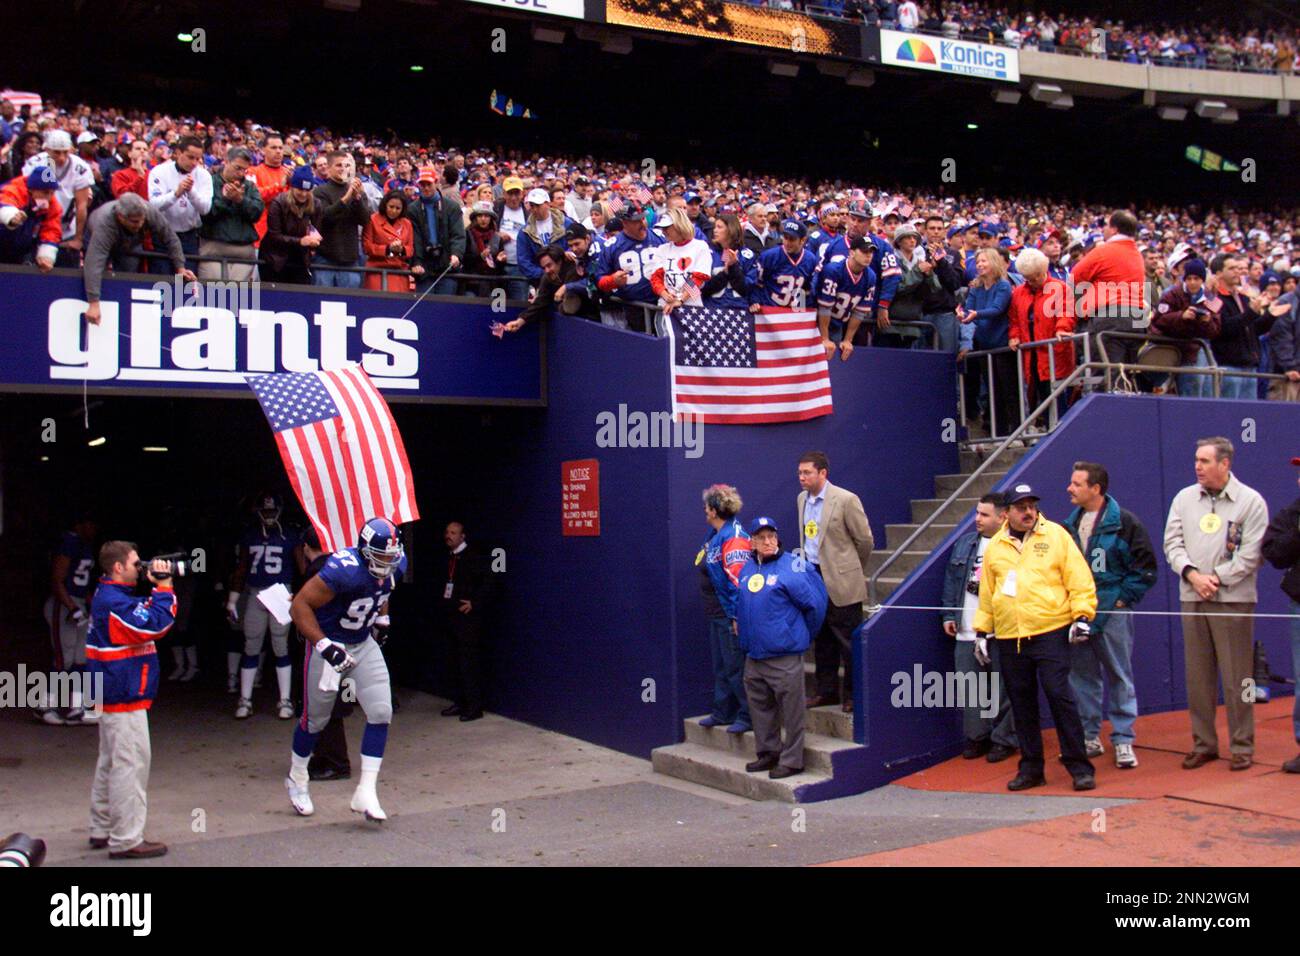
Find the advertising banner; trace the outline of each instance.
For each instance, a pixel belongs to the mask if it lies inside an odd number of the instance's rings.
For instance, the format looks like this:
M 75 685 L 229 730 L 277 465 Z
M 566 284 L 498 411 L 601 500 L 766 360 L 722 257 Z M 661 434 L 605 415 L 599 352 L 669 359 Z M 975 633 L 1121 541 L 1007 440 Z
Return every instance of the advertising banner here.
M 1018 51 L 1013 48 L 884 29 L 880 31 L 881 63 L 885 65 L 944 72 L 949 74 L 1014 82 L 1019 82 Z

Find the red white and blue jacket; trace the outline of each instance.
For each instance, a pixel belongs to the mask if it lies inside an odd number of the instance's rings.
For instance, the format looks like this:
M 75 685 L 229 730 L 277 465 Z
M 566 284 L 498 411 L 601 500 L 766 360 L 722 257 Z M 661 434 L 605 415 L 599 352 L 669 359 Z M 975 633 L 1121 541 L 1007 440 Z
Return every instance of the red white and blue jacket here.
M 117 583 L 104 576 L 94 595 L 91 608 L 91 622 L 87 642 L 87 664 L 89 673 L 102 675 L 103 688 L 102 709 L 106 712 L 122 712 L 149 708 L 157 691 L 159 664 L 154 641 L 169 630 L 175 618 L 176 598 L 170 586 L 157 586 L 147 598 L 136 597 L 133 586 Z

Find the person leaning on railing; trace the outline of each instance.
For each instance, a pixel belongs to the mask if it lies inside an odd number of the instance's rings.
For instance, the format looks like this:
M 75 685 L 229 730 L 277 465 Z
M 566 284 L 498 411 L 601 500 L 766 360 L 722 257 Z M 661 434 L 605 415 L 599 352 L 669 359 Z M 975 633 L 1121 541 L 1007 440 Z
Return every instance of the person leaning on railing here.
M 110 265 L 117 271 L 138 272 L 139 255 L 143 251 L 141 241 L 147 227 L 155 246 L 166 249 L 175 272 L 189 282 L 195 281 L 195 274 L 186 268 L 184 251 L 177 235 L 157 208 L 133 193 L 129 193 L 98 208 L 87 223 L 87 249 L 83 271 L 83 278 L 88 306 L 85 315 L 89 324 L 98 324 L 101 316 L 100 298 L 103 278 Z

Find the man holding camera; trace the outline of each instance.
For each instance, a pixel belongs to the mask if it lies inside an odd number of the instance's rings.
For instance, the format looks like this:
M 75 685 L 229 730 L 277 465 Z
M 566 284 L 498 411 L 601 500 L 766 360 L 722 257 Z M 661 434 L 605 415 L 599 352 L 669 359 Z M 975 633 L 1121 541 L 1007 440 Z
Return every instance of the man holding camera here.
M 172 563 L 156 559 L 145 568 L 132 542 L 112 540 L 100 547 L 99 564 L 104 575 L 93 597 L 86 653 L 92 680 L 102 687 L 99 753 L 91 795 L 90 846 L 96 849 L 109 848 L 111 859 L 141 859 L 162 856 L 167 852 L 166 844 L 144 840 L 151 750 L 147 714 L 157 690 L 160 665 L 154 641 L 171 629 L 177 607 L 171 584 Z M 147 598 L 136 595 L 142 572 L 153 586 Z

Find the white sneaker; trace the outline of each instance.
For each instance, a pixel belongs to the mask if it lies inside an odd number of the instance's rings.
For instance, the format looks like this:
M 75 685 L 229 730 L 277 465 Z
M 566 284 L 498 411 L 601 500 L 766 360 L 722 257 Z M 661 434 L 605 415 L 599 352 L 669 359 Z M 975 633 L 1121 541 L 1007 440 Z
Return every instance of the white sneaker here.
M 1138 760 L 1134 752 L 1133 745 L 1126 743 L 1120 743 L 1115 745 L 1115 763 L 1118 768 L 1123 769 L 1130 769 L 1138 766 Z
M 82 710 L 81 723 L 94 725 L 98 723 L 102 715 L 102 711 L 90 710 Z
M 225 691 L 229 694 L 234 694 L 239 692 L 239 678 L 238 674 L 229 674 Z
M 56 709 L 47 709 L 41 713 L 39 719 L 48 725 L 55 726 L 61 726 L 66 725 L 67 721 Z
M 1101 756 L 1105 751 L 1101 740 L 1098 736 L 1097 738 L 1089 738 L 1085 740 L 1085 749 L 1087 757 L 1092 758 Z
M 309 794 L 309 784 L 297 785 L 290 777 L 286 777 L 285 784 L 294 811 L 301 816 L 311 816 L 314 812 L 314 807 Z
M 281 699 L 278 704 L 278 710 L 277 714 L 280 719 L 292 719 L 294 716 L 294 708 L 292 702 L 287 699 Z
M 68 725 L 93 725 L 97 723 L 99 719 L 99 714 L 91 711 L 87 711 L 81 708 L 77 708 L 68 712 L 64 719 L 64 723 Z
M 244 719 L 250 716 L 252 709 L 251 699 L 241 698 L 238 702 L 234 715 L 235 719 Z
M 376 822 L 384 822 L 388 817 L 378 802 L 377 795 L 374 788 L 359 786 L 355 790 L 351 802 L 351 811 L 365 814 L 366 819 Z

